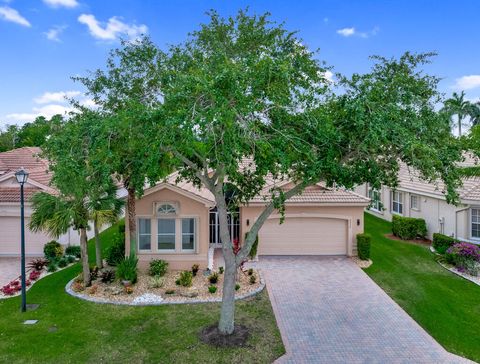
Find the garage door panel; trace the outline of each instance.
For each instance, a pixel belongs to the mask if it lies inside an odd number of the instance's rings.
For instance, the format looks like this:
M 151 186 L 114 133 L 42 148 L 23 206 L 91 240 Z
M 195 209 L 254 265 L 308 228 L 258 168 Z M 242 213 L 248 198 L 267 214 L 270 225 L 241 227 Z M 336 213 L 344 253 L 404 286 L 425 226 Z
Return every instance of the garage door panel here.
M 0 255 L 20 255 L 20 217 L 0 217 Z M 33 233 L 27 228 L 30 221 L 27 217 L 25 220 L 25 246 L 27 255 L 34 255 L 43 256 L 43 245 L 51 239 L 45 233 Z
M 279 224 L 279 219 L 269 219 L 260 230 L 259 235 L 259 255 L 345 255 L 347 252 L 347 220 L 312 217 L 299 217 L 291 218 L 287 217 L 283 224 Z

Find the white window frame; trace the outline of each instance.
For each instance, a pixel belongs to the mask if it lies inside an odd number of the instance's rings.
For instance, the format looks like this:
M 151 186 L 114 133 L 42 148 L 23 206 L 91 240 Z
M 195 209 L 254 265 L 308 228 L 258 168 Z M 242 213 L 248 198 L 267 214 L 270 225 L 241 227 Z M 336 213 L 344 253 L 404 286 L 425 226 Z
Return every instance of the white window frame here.
M 174 252 L 176 251 L 177 241 L 177 221 L 178 219 L 174 217 L 168 217 L 164 216 L 166 217 L 161 217 L 156 219 L 157 226 L 157 230 L 156 235 L 157 236 L 156 243 L 156 250 L 161 253 L 166 252 Z M 167 236 L 172 236 L 172 233 L 160 233 L 158 228 L 159 220 L 172 220 L 174 223 L 174 234 L 173 232 L 174 240 L 174 248 L 172 249 L 161 249 L 159 246 L 159 237 L 160 235 Z
M 421 199 L 419 195 L 415 194 L 411 194 L 410 197 L 410 209 L 417 211 L 420 211 L 421 209 Z M 417 203 L 416 202 L 416 206 L 414 208 L 412 201 L 413 198 L 415 198 Z
M 480 225 L 480 206 L 474 206 L 470 208 L 469 221 L 469 225 L 470 229 L 469 234 L 471 239 L 474 240 L 480 240 L 480 235 L 476 237 L 473 236 L 473 225 Z M 473 223 L 473 210 L 477 210 L 477 218 L 478 222 Z M 479 229 L 480 231 L 480 226 Z
M 179 218 L 180 222 L 181 231 L 180 232 L 180 247 L 182 252 L 194 252 L 196 251 L 197 243 L 197 218 L 193 217 L 184 216 Z M 193 249 L 184 249 L 183 246 L 183 235 L 188 235 L 189 236 L 193 234 Z M 193 220 L 193 233 L 184 233 L 183 230 L 183 222 L 184 218 L 186 220 Z
M 146 217 L 138 216 L 137 219 L 137 251 L 140 252 L 151 252 L 152 250 L 152 224 L 151 217 Z M 150 233 L 148 234 L 141 234 L 140 231 L 140 220 L 145 220 L 150 221 Z M 140 249 L 140 236 L 150 236 L 150 249 Z
M 383 213 L 381 206 L 382 206 L 382 195 L 381 190 L 374 189 L 374 188 L 369 185 L 367 185 L 368 189 L 367 190 L 368 197 L 370 198 L 372 203 L 371 204 L 369 208 L 369 210 L 380 213 Z M 373 197 L 375 193 L 378 193 L 378 199 L 375 201 Z
M 400 191 L 392 191 L 391 194 L 391 202 L 390 207 L 391 205 L 391 211 L 393 214 L 402 215 L 403 215 L 404 209 L 404 193 Z M 401 206 L 401 212 L 397 211 L 394 210 L 394 203 L 396 203 L 400 208 Z M 395 195 L 399 196 L 397 200 L 395 200 Z

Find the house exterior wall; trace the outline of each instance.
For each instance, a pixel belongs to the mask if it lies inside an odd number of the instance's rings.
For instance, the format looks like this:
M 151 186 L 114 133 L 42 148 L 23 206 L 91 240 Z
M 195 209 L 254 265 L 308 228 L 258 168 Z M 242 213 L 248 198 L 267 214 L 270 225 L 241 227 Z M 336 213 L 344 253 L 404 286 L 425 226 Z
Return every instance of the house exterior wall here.
M 151 223 L 151 247 L 150 251 L 139 251 L 139 240 L 137 234 L 137 245 L 136 249 L 139 262 L 139 269 L 148 269 L 149 263 L 152 259 L 163 259 L 169 263 L 169 269 L 178 270 L 191 269 L 192 264 L 199 264 L 201 269 L 207 268 L 208 262 L 209 236 L 208 222 L 209 212 L 209 208 L 204 204 L 167 188 L 146 195 L 136 201 L 137 229 L 138 235 L 138 218 L 150 219 Z M 174 203 L 178 208 L 177 214 L 167 217 L 176 219 L 187 218 L 194 218 L 196 222 L 195 225 L 196 237 L 195 248 L 193 252 L 186 252 L 181 250 L 181 236 L 180 225 L 177 220 L 176 229 L 176 238 L 175 251 L 162 251 L 158 249 L 157 238 L 157 221 L 158 217 L 155 210 L 155 203 L 164 202 Z M 128 223 L 126 223 L 126 235 L 128 240 Z M 129 241 L 126 245 L 126 251 L 128 252 L 129 246 Z
M 6 203 L 0 205 L 0 256 L 20 256 L 21 233 L 20 230 L 21 223 L 20 214 L 20 204 Z M 65 246 L 79 244 L 79 236 L 78 232 L 71 229 L 65 234 L 57 238 L 52 237 L 45 233 L 41 232 L 31 232 L 28 228 L 32 211 L 28 204 L 25 208 L 25 244 L 27 256 L 43 256 L 43 247 L 48 241 L 55 240 Z M 89 235 L 93 234 L 91 231 Z
M 347 234 L 348 238 L 347 245 L 347 255 L 351 256 L 357 254 L 356 241 L 356 234 L 364 232 L 364 206 L 324 206 L 319 205 L 315 206 L 301 205 L 297 206 L 287 205 L 285 211 L 286 219 L 290 216 L 298 217 L 303 216 L 307 217 L 309 216 L 329 218 L 345 220 L 347 223 Z M 254 206 L 244 206 L 240 208 L 240 234 L 241 242 L 243 243 L 245 235 L 263 210 L 264 206 Z M 271 218 L 277 218 L 279 213 L 275 212 L 271 215 Z M 297 254 L 302 254 L 301 248 Z M 261 240 L 258 244 L 261 245 Z M 359 224 L 357 226 L 357 220 Z
M 403 193 L 403 212 L 402 216 L 417 218 L 421 218 L 426 221 L 428 232 L 428 238 L 432 239 L 434 233 L 440 233 L 465 240 L 472 240 L 470 234 L 470 219 L 469 204 L 462 204 L 455 206 L 447 203 L 445 199 L 430 195 L 426 195 L 419 192 L 399 188 L 396 190 Z M 392 191 L 389 187 L 382 186 L 381 191 L 381 200 L 383 207 L 383 211 L 376 211 L 371 208 L 367 210 L 371 214 L 391 222 L 393 214 L 392 209 Z M 368 186 L 366 184 L 355 187 L 355 192 L 368 197 Z M 417 195 L 420 204 L 419 209 L 413 209 L 410 205 L 412 195 Z

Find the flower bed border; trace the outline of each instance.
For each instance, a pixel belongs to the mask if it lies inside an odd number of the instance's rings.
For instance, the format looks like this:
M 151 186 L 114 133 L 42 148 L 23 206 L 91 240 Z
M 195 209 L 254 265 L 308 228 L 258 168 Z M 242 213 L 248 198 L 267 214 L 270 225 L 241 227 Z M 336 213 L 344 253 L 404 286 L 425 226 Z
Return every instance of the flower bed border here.
M 184 297 L 184 300 L 172 301 L 166 301 L 146 303 L 135 303 L 131 301 L 113 301 L 103 298 L 97 297 L 93 297 L 89 295 L 73 291 L 71 286 L 75 279 L 74 277 L 73 279 L 69 281 L 65 287 L 66 293 L 74 297 L 87 301 L 100 304 L 109 304 L 122 306 L 158 306 L 165 305 L 188 304 L 215 303 L 222 302 L 222 298 L 200 299 Z M 235 296 L 235 301 L 246 299 L 256 295 L 265 289 L 265 281 L 260 271 L 258 271 L 260 279 L 260 285 L 255 289 L 247 293 L 241 295 Z
M 436 262 L 445 269 L 469 281 L 475 284 L 480 286 L 480 279 L 476 279 L 476 278 L 464 273 L 460 272 L 453 267 L 451 267 L 439 261 Z M 432 247 L 434 246 L 430 246 L 430 250 L 433 254 L 437 255 L 441 255 Z
M 62 268 L 58 268 L 55 272 L 48 272 L 35 281 L 31 281 L 30 285 L 26 287 L 26 292 L 28 292 L 34 285 L 35 284 L 46 277 L 61 271 L 65 269 L 69 268 L 78 263 L 78 261 L 74 261 L 76 262 L 71 263 L 66 266 Z M 5 299 L 7 299 L 17 297 L 21 295 L 21 291 L 18 291 L 16 294 L 12 295 L 0 295 L 0 300 Z M 21 276 L 18 277 L 13 280 L 17 279 L 21 281 Z

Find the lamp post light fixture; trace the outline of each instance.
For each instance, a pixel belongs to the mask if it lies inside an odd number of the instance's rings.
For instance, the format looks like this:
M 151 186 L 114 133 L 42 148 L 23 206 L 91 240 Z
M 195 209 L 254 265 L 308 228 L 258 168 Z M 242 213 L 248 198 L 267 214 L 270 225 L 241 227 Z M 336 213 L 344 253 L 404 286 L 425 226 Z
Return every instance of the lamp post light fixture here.
M 20 184 L 21 216 L 21 311 L 26 313 L 26 284 L 25 261 L 25 236 L 24 205 L 24 185 L 28 179 L 29 174 L 23 167 L 15 173 L 16 181 Z

